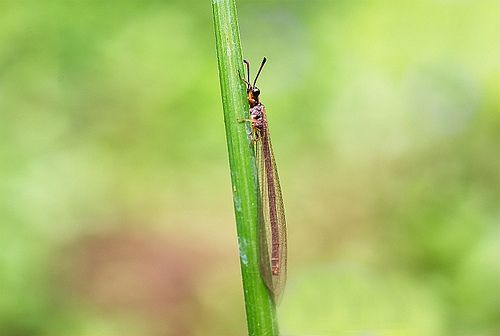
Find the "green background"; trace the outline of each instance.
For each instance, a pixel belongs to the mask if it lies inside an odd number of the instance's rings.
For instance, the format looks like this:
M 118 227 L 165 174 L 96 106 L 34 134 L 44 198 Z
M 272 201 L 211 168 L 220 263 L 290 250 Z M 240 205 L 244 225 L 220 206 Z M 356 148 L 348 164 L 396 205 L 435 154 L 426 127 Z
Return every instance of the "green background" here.
M 276 1 L 238 2 L 243 53 L 255 67 L 265 55 L 269 60 L 258 83 L 266 106 L 283 190 L 289 233 L 289 280 L 278 314 L 283 335 L 491 336 L 500 334 L 500 26 L 498 1 L 437 0 L 407 1 Z M 245 335 L 245 319 L 211 14 L 210 1 L 1 1 L 0 10 L 0 336 Z

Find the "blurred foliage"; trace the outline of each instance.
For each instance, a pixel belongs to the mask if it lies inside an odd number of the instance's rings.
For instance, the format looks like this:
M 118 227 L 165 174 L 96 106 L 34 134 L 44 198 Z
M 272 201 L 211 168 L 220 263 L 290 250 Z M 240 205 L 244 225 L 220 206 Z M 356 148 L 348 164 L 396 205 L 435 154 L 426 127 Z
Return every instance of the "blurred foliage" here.
M 267 105 L 274 145 L 281 176 L 289 228 L 289 282 L 279 314 L 283 333 L 289 335 L 466 335 L 491 336 L 500 334 L 500 94 L 499 1 L 284 1 L 239 2 L 242 43 L 247 58 L 255 62 L 265 55 L 270 59 L 260 80 L 263 102 Z M 0 3 L 0 192 L 0 335 L 243 335 L 245 328 L 230 189 L 209 2 L 191 1 L 123 1 L 119 2 L 31 1 Z

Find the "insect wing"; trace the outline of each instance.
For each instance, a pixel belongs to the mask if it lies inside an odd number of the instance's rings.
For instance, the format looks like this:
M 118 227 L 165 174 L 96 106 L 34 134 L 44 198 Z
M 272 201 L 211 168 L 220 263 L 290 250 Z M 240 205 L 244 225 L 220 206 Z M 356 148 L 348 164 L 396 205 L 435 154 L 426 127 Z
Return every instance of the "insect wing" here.
M 260 262 L 262 276 L 266 285 L 272 294 L 274 301 L 279 303 L 286 281 L 287 265 L 287 248 L 286 225 L 282 196 L 277 169 L 271 143 L 267 129 L 267 123 L 264 121 L 264 126 L 258 137 L 256 144 L 256 153 L 259 172 L 259 186 L 261 198 L 261 217 L 259 230 Z M 277 259 L 273 263 L 273 255 Z

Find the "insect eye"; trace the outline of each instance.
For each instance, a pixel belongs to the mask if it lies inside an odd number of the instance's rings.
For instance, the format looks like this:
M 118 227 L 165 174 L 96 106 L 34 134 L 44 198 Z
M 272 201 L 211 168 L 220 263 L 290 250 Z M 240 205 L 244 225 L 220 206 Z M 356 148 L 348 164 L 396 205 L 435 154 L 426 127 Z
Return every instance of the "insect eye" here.
M 252 92 L 254 96 L 259 96 L 260 94 L 260 90 L 258 88 L 254 88 L 253 87 Z

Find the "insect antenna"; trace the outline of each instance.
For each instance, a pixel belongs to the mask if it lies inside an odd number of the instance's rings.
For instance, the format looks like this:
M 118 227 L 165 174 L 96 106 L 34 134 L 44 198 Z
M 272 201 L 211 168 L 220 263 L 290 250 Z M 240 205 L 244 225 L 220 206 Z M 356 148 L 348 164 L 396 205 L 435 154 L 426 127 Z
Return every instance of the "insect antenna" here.
M 252 87 L 255 87 L 257 80 L 261 72 L 263 67 L 267 60 L 265 56 L 262 61 L 257 74 L 253 83 Z
M 247 90 L 251 87 L 250 80 L 250 66 L 248 61 L 246 60 L 244 60 L 245 65 L 246 63 L 247 80 L 245 82 L 247 85 Z

